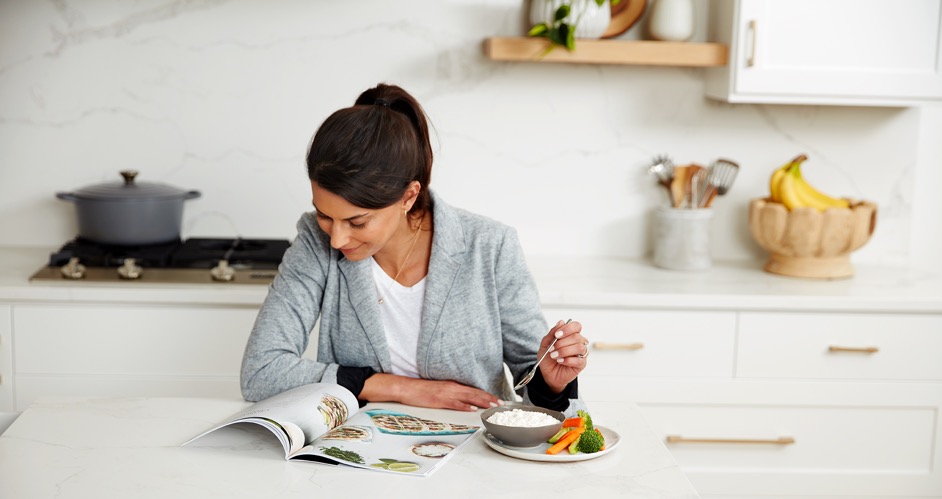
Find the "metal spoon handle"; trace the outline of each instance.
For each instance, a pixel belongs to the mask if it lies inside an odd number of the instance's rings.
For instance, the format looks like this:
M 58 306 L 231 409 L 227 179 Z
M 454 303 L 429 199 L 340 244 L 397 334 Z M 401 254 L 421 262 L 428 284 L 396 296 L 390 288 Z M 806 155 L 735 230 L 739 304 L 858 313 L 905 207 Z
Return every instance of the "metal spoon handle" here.
M 554 339 L 549 346 L 542 356 L 539 358 L 536 364 L 538 366 L 544 359 L 552 349 L 558 339 L 559 338 L 554 338 Z
M 514 386 L 514 390 L 519 390 L 530 382 L 534 376 L 541 362 L 552 349 L 558 339 L 555 336 L 554 339 L 534 366 L 519 383 Z M 570 323 L 572 319 L 570 317 L 564 324 L 560 325 L 558 329 Z

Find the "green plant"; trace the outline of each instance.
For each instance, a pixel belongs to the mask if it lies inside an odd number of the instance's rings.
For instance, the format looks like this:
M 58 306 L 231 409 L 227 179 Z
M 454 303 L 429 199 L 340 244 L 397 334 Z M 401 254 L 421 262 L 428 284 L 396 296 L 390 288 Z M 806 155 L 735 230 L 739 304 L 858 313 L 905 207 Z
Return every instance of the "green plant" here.
M 561 46 L 571 51 L 575 49 L 575 32 L 584 10 L 580 11 L 577 18 L 573 21 L 569 21 L 569 18 L 572 13 L 572 6 L 573 2 L 563 2 L 556 10 L 554 14 L 553 19 L 550 23 L 545 22 L 539 23 L 532 27 L 528 33 L 528 37 L 543 37 L 548 39 L 552 43 L 547 51 L 552 50 L 556 45 Z M 605 4 L 606 0 L 594 0 L 597 5 L 601 7 Z M 616 5 L 621 0 L 610 0 L 611 5 Z

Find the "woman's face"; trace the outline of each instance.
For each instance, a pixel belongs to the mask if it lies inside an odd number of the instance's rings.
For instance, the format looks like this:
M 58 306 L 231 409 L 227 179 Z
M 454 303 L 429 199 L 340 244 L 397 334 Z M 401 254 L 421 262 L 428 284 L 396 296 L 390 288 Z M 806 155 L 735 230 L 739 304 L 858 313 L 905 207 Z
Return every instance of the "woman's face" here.
M 330 245 L 343 253 L 348 260 L 358 261 L 374 255 L 383 248 L 394 235 L 404 220 L 403 210 L 412 206 L 410 202 L 407 207 L 397 203 L 389 207 L 378 209 L 361 208 L 350 203 L 343 198 L 322 188 L 312 181 L 313 203 L 317 213 L 317 221 L 321 229 L 330 236 Z

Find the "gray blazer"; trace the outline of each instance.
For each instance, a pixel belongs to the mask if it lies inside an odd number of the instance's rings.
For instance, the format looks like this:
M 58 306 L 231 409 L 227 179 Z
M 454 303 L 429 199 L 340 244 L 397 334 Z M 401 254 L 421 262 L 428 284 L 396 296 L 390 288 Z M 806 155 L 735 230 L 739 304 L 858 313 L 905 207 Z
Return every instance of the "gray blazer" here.
M 434 232 L 418 349 L 417 365 L 421 378 L 456 381 L 488 392 L 509 401 L 513 393 L 503 370 L 506 363 L 515 381 L 535 362 L 538 345 L 549 328 L 541 310 L 537 289 L 527 267 L 515 230 L 498 222 L 449 206 L 432 192 Z M 307 213 L 298 221 L 298 236 L 284 256 L 279 272 L 259 313 L 244 354 L 241 375 L 242 394 L 249 401 L 259 400 L 297 386 L 315 382 L 336 382 L 337 366 L 371 367 L 378 372 L 390 372 L 391 364 L 369 260 L 350 261 L 329 246 L 329 237 L 319 229 L 313 213 Z M 318 318 L 317 361 L 301 358 Z

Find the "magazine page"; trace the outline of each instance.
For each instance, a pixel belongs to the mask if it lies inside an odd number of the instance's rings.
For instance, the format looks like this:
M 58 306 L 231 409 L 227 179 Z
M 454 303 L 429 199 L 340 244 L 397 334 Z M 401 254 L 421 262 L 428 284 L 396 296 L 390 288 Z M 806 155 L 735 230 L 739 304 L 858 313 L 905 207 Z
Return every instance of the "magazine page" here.
M 291 458 L 319 460 L 325 459 L 338 463 L 378 471 L 419 476 L 427 476 L 444 464 L 448 458 L 470 440 L 480 427 L 429 420 L 386 409 L 371 409 L 357 414 L 348 419 L 346 423 L 317 438 Z
M 274 433 L 285 448 L 286 458 L 297 452 L 315 438 L 338 426 L 359 408 L 356 398 L 350 391 L 339 385 L 326 383 L 315 383 L 297 387 L 256 403 L 226 419 L 221 423 L 183 444 L 184 445 L 222 427 L 243 423 L 249 423 L 261 425 Z

